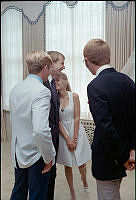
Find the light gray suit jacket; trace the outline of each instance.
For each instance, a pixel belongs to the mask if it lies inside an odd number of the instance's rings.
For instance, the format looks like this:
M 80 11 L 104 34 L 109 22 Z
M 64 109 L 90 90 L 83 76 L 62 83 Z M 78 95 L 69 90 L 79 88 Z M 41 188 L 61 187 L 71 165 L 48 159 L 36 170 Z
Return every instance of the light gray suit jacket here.
M 25 168 L 29 167 L 35 163 L 42 156 L 45 163 L 49 163 L 52 159 L 54 165 L 56 153 L 52 141 L 48 118 L 49 118 L 50 102 L 51 95 L 50 90 L 43 85 L 39 80 L 33 77 L 28 76 L 26 79 L 16 85 L 12 90 L 10 94 L 9 101 L 10 110 L 11 114 L 12 138 L 11 148 L 13 165 L 16 167 L 15 155 L 16 153 L 17 160 L 20 168 Z

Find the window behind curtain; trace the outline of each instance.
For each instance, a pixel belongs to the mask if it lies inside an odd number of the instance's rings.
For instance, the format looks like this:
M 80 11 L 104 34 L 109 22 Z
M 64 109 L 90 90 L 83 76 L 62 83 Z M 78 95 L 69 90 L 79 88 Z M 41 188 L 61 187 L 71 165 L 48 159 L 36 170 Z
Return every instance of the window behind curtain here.
M 15 84 L 19 81 L 23 80 L 23 71 L 22 52 L 22 13 L 19 12 L 13 9 L 9 9 L 5 14 L 1 16 L 1 29 L 2 27 L 1 34 L 1 50 L 2 62 L 1 60 L 2 68 L 2 89 L 3 105 L 3 109 L 8 110 L 9 110 L 9 95 L 11 90 Z
M 73 8 L 67 7 L 66 3 L 59 1 L 54 1 L 49 4 L 46 8 L 45 13 L 46 17 L 45 24 L 46 39 L 45 40 L 46 51 L 53 50 L 59 51 L 64 54 L 65 58 L 65 65 L 66 69 L 64 71 L 67 75 L 73 92 L 78 93 L 80 100 L 81 114 L 81 118 L 93 118 L 90 114 L 87 96 L 87 86 L 90 81 L 95 77 L 88 71 L 84 63 L 82 62 L 83 58 L 83 49 L 86 43 L 91 39 L 95 38 L 99 38 L 104 39 L 105 37 L 105 1 L 78 1 L 77 5 Z

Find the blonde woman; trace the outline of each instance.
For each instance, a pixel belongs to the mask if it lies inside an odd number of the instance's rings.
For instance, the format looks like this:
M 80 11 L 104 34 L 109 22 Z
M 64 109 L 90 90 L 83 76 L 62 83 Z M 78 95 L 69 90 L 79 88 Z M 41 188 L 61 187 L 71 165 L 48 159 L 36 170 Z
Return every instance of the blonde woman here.
M 61 164 L 65 166 L 65 173 L 67 181 L 69 186 L 72 199 L 72 200 L 76 200 L 76 198 L 75 191 L 73 185 L 73 180 L 72 167 L 76 165 L 80 168 L 79 169 L 83 183 L 83 185 L 86 191 L 89 192 L 88 185 L 86 177 L 86 162 L 90 160 L 91 158 L 91 152 L 89 143 L 84 129 L 80 122 L 80 105 L 79 98 L 78 94 L 72 92 L 67 90 L 71 90 L 70 88 L 68 89 L 68 84 L 69 86 L 68 80 L 66 74 L 60 72 L 56 74 L 55 78 L 56 88 L 59 92 L 60 104 L 59 116 L 60 120 L 59 125 L 60 130 L 59 141 L 59 146 L 57 159 L 57 163 Z

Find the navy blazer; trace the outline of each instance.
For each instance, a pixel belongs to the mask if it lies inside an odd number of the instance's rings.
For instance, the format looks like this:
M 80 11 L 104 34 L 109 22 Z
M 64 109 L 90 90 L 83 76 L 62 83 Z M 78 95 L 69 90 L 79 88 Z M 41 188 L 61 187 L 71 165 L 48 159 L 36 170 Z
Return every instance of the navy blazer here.
M 57 155 L 59 143 L 59 97 L 58 95 L 56 99 L 55 100 L 52 94 L 51 96 L 51 105 L 49 117 L 49 125 L 51 129 L 52 139 L 56 152 L 56 157 Z M 51 92 L 51 89 L 49 81 L 47 81 L 43 83 L 45 87 L 46 86 Z M 57 101 L 57 105 L 56 103 Z
M 92 114 L 94 121 L 96 127 L 94 133 L 94 137 L 91 148 L 92 148 L 92 173 L 95 178 L 99 180 L 112 180 L 124 177 L 126 174 L 125 169 L 123 165 L 129 158 L 129 152 L 131 149 L 135 149 L 135 141 L 134 137 L 135 133 L 135 112 L 134 114 L 135 106 L 135 85 L 133 81 L 126 75 L 122 73 L 118 72 L 113 68 L 108 68 L 99 73 L 97 77 L 91 81 L 87 88 L 90 110 Z

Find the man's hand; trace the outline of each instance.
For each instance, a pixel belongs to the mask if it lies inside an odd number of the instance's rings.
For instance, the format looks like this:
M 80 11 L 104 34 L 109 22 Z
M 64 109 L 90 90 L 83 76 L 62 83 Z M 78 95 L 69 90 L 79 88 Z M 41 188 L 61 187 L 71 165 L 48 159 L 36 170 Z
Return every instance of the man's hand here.
M 131 170 L 135 169 L 135 150 L 131 150 L 130 153 L 129 161 L 131 164 L 133 169 Z
M 131 150 L 130 153 L 130 158 L 129 159 L 133 162 L 135 162 L 135 150 Z
M 130 155 L 129 160 L 124 163 L 125 168 L 130 171 L 134 170 L 135 168 L 135 150 L 131 150 L 130 153 Z
M 125 166 L 126 170 L 132 171 L 134 168 L 134 163 L 130 162 L 128 161 L 130 160 L 126 161 L 124 164 L 124 168 Z
M 46 173 L 50 171 L 52 166 L 52 160 L 49 164 L 45 164 L 43 171 L 42 169 L 42 174 Z

